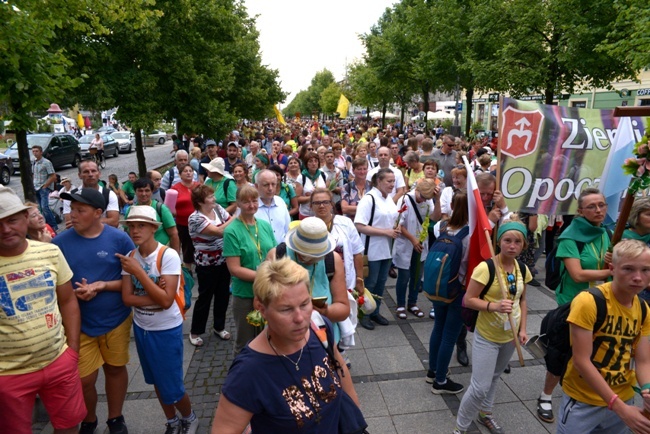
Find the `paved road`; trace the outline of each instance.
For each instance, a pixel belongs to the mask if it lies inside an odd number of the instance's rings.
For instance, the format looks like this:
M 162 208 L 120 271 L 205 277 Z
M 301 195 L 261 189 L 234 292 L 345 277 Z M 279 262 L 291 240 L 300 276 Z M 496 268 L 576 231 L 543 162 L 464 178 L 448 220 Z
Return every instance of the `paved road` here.
M 102 170 L 102 174 L 101 179 L 107 181 L 108 175 L 112 174 L 116 174 L 121 183 L 126 180 L 130 171 L 137 171 L 137 164 L 136 151 L 129 154 L 119 154 L 118 158 L 108 157 L 106 164 L 106 168 Z M 145 147 L 144 150 L 147 168 L 153 168 L 161 166 L 172 161 L 172 142 L 168 141 L 163 145 L 157 145 L 153 147 Z M 71 178 L 73 185 L 80 185 L 77 169 L 70 166 L 66 166 L 56 171 L 62 177 L 67 176 Z M 24 196 L 22 186 L 20 182 L 20 174 L 17 173 L 11 177 L 9 186 L 24 200 Z

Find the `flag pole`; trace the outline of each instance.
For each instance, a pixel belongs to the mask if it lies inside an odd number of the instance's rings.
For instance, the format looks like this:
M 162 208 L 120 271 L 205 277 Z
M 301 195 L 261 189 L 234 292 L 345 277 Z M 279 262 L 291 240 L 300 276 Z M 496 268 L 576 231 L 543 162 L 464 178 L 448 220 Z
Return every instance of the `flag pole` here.
M 625 200 L 621 209 L 614 232 L 612 237 L 611 244 L 613 246 L 620 241 L 629 217 L 637 192 L 641 189 L 646 186 L 644 182 L 644 175 L 639 176 L 633 176 L 627 190 Z M 650 109 L 646 107 L 617 107 L 614 111 L 614 117 L 633 116 L 650 116 Z M 648 143 L 648 133 L 647 132 L 641 140 L 643 142 Z M 647 125 L 650 126 L 650 121 Z
M 497 263 L 495 251 L 491 243 L 488 243 L 493 261 L 495 265 L 495 271 L 501 292 L 502 298 L 507 300 L 508 295 L 500 268 L 499 263 Z M 520 364 L 522 367 L 525 365 L 521 346 L 518 336 L 518 331 L 516 328 L 516 324 L 511 312 L 507 314 L 516 348 Z M 486 236 L 489 240 L 490 235 L 488 230 L 484 228 Z M 524 285 L 526 284 L 524 281 Z
M 495 190 L 500 190 L 501 172 L 501 158 L 502 136 L 499 132 L 498 134 L 497 141 L 497 156 L 496 179 Z M 504 97 L 502 93 L 499 96 L 499 105 L 497 127 L 498 132 L 502 122 L 502 117 Z M 493 257 L 496 249 L 496 244 L 497 242 L 496 237 L 492 240 L 491 249 Z M 495 224 L 494 232 L 496 232 L 499 225 L 499 220 Z

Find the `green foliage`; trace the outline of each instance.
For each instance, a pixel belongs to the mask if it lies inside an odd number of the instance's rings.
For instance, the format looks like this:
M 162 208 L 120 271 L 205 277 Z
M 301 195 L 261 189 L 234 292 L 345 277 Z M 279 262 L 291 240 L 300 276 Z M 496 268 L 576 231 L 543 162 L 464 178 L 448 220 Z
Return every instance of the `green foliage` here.
M 474 26 L 471 37 L 474 44 L 481 43 L 499 47 L 495 59 L 482 59 L 475 56 L 469 64 L 477 75 L 477 80 L 485 87 L 495 90 L 509 92 L 515 96 L 533 93 L 543 93 L 547 103 L 552 103 L 553 95 L 564 92 L 571 93 L 584 88 L 607 87 L 615 79 L 634 76 L 634 70 L 625 59 L 614 57 L 604 52 L 595 50 L 606 37 L 616 16 L 613 12 L 615 0 L 551 0 L 543 2 L 530 2 L 526 0 L 486 0 L 476 8 L 476 17 L 480 17 L 481 26 Z
M 322 92 L 319 101 L 319 105 L 322 112 L 326 114 L 330 114 L 335 112 L 338 106 L 338 102 L 342 93 L 341 88 L 336 82 L 331 82 Z
M 616 19 L 612 24 L 612 29 L 605 40 L 596 49 L 624 61 L 635 70 L 639 71 L 650 66 L 650 37 L 647 32 L 650 25 L 650 9 L 646 0 L 624 0 L 613 3 Z
M 282 113 L 286 116 L 293 117 L 296 112 L 300 112 L 302 116 L 311 116 L 313 112 L 317 113 L 321 111 L 321 94 L 329 85 L 335 82 L 333 74 L 329 70 L 325 69 L 316 73 L 312 79 L 310 85 L 307 90 L 301 90 L 285 108 Z M 335 107 L 332 113 L 337 108 Z

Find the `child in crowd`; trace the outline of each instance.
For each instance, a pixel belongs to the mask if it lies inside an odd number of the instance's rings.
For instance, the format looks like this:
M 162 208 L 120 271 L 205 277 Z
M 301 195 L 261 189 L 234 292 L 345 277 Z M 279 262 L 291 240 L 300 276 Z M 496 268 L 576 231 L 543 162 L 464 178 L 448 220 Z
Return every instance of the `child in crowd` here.
M 121 221 L 129 228 L 129 234 L 138 248 L 130 252 L 127 256 L 119 255 L 123 268 L 122 299 L 127 306 L 134 306 L 134 335 L 138 354 L 146 384 L 153 384 L 158 398 L 167 419 L 165 434 L 195 434 L 200 423 L 192 408 L 190 400 L 183 383 L 183 356 L 182 313 L 174 298 L 180 285 L 181 265 L 179 254 L 155 240 L 154 235 L 160 224 L 156 219 L 155 209 L 150 206 L 133 206 L 127 218 Z M 180 412 L 182 418 L 177 417 L 176 410 Z

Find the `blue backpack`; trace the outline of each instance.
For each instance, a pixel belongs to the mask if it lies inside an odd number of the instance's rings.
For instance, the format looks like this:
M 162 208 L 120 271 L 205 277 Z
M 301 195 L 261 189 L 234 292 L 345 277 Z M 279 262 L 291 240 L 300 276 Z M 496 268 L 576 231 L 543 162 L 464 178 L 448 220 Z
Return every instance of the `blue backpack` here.
M 424 271 L 424 280 L 423 289 L 427 298 L 433 301 L 437 301 L 450 303 L 460 295 L 463 283 L 459 281 L 459 270 L 463 257 L 463 246 L 462 241 L 469 233 L 469 227 L 465 226 L 455 235 L 450 235 L 447 231 L 446 226 L 446 222 L 441 224 L 441 233 L 429 250 L 425 264 Z

